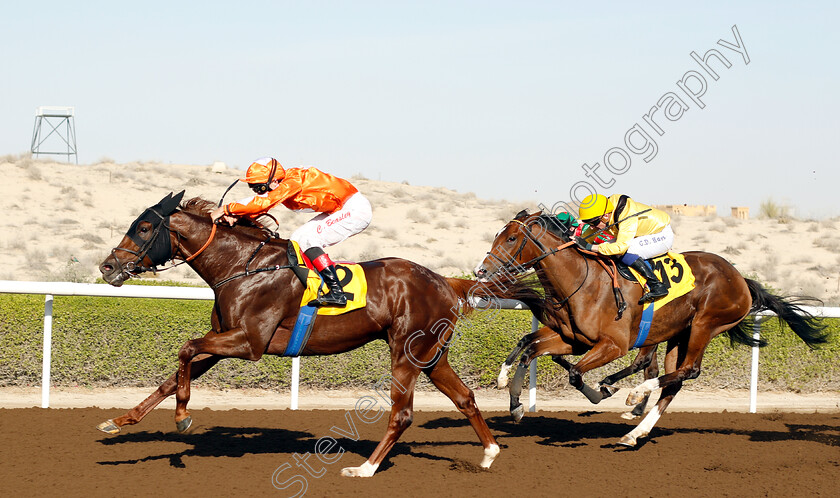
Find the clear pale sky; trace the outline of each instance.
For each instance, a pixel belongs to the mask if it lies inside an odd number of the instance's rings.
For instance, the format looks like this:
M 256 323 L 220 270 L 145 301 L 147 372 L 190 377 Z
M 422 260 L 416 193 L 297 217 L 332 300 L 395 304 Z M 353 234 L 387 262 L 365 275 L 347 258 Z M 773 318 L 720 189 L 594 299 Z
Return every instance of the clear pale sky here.
M 207 2 L 6 2 L 0 9 L 2 60 L 0 82 L 0 154 L 17 154 L 29 150 L 36 106 L 48 105 L 74 106 L 80 164 L 103 159 L 201 164 L 221 161 L 241 169 L 258 156 L 274 155 L 286 166 L 312 165 L 345 177 L 359 173 L 369 178 L 451 188 L 484 197 L 551 204 L 569 200 L 571 186 L 587 179 L 581 165 L 600 163 L 601 193 L 626 193 L 645 203 L 717 204 L 721 215 L 737 204 L 756 209 L 765 198 L 794 206 L 801 217 L 840 216 L 836 193 L 840 178 L 835 151 L 840 138 L 839 9 L 835 2 L 710 2 L 677 5 L 673 2 L 618 3 L 542 2 Z M 654 113 L 663 135 L 656 134 L 643 117 L 671 91 L 688 106 L 672 121 Z M 656 143 L 656 156 L 629 152 L 624 135 L 638 124 Z M 676 83 L 694 70 L 707 82 L 701 109 Z M 728 68 L 713 57 L 708 64 L 720 77 L 716 81 L 691 58 L 692 50 L 701 57 L 714 48 L 732 65 Z M 606 170 L 604 155 L 620 146 L 632 163 L 623 166 L 620 153 L 610 156 L 619 175 Z M 736 26 L 748 58 L 717 42 L 737 43 L 731 27 Z M 687 79 L 688 88 L 699 89 L 699 79 Z M 630 141 L 641 149 L 641 133 Z

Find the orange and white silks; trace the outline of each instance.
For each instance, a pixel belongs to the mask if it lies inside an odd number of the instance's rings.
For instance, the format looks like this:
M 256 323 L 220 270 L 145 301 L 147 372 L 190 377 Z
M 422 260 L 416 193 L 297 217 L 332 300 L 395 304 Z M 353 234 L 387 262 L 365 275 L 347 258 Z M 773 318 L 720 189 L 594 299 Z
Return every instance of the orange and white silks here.
M 296 211 L 307 210 L 322 213 L 331 213 L 341 209 L 345 201 L 358 191 L 349 181 L 323 172 L 313 167 L 309 168 L 291 168 L 285 169 L 285 176 L 277 188 L 265 194 L 255 196 L 225 205 L 224 212 L 229 215 L 253 217 L 264 213 L 281 203 L 288 208 Z

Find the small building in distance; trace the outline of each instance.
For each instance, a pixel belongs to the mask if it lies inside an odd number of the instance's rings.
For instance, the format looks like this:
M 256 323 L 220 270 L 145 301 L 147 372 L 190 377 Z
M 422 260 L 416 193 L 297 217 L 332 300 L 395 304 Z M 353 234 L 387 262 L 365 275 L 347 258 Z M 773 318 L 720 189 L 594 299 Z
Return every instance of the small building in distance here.
M 691 205 L 684 204 L 680 205 L 659 205 L 653 206 L 670 214 L 675 214 L 685 216 L 715 216 L 717 213 L 717 209 L 715 205 Z
M 731 207 L 731 214 L 732 218 L 741 219 L 745 219 L 743 220 L 749 219 L 749 207 Z

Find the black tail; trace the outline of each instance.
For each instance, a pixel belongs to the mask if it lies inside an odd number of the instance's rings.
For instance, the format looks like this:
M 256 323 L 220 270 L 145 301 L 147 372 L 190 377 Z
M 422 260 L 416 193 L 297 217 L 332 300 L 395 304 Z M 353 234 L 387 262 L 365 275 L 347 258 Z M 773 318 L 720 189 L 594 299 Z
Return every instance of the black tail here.
M 808 302 L 821 303 L 818 299 L 805 297 L 799 298 L 784 298 L 770 293 L 759 283 L 753 280 L 745 279 L 752 297 L 751 313 L 762 311 L 770 311 L 775 313 L 781 323 L 785 323 L 812 349 L 827 342 L 829 334 L 825 331 L 827 326 L 822 319 L 803 310 L 800 306 Z M 763 340 L 755 341 L 748 332 L 747 322 L 745 321 L 729 331 L 731 341 L 754 346 L 764 346 L 767 342 Z

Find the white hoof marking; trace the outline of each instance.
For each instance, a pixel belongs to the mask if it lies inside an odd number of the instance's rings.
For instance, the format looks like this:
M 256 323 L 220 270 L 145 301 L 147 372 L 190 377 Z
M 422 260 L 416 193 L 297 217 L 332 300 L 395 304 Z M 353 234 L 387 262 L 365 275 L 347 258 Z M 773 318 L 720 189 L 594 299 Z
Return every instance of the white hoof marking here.
M 379 465 L 374 465 L 367 461 L 364 464 L 358 467 L 348 467 L 341 470 L 341 475 L 345 477 L 372 477 L 376 471 Z
M 483 468 L 490 468 L 493 462 L 500 453 L 500 447 L 496 444 L 492 444 L 484 450 L 484 456 L 482 461 L 480 465 Z

